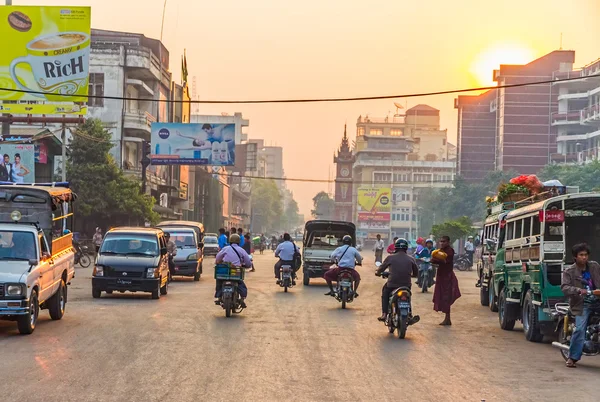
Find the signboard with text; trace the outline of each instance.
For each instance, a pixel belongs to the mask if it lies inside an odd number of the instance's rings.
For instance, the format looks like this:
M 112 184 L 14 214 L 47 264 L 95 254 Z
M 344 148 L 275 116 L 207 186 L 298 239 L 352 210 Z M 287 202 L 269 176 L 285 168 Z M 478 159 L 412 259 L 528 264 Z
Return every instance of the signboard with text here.
M 391 216 L 391 196 L 392 192 L 391 188 L 359 188 L 357 192 L 357 207 L 359 227 L 367 229 L 389 229 Z

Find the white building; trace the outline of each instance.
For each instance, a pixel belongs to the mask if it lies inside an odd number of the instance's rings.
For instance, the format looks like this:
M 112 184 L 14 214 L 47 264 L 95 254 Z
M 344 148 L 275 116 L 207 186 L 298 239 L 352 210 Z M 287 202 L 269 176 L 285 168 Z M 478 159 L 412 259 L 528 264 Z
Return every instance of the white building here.
M 556 72 L 552 75 L 555 79 L 570 78 L 581 78 L 574 80 L 554 83 L 553 85 L 558 88 L 558 111 L 552 114 L 552 125 L 557 127 L 558 131 L 557 142 L 558 153 L 551 156 L 553 161 L 559 163 L 577 162 L 582 163 L 596 159 L 600 159 L 600 59 L 582 68 L 565 72 Z
M 284 177 L 283 160 L 283 148 L 278 146 L 266 146 L 263 139 L 250 139 L 249 143 L 257 144 L 257 160 L 258 176 L 265 177 L 280 178 Z M 281 189 L 285 188 L 285 180 L 276 180 L 277 186 Z

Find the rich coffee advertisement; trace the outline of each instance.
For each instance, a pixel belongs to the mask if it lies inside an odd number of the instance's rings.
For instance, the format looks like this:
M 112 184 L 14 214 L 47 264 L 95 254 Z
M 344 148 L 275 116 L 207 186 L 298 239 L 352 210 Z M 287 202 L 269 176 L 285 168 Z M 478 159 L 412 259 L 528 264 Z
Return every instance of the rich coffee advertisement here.
M 0 54 L 0 113 L 13 114 L 85 114 L 88 90 L 89 70 L 91 7 L 31 6 L 2 6 L 0 10 L 0 34 L 4 45 Z

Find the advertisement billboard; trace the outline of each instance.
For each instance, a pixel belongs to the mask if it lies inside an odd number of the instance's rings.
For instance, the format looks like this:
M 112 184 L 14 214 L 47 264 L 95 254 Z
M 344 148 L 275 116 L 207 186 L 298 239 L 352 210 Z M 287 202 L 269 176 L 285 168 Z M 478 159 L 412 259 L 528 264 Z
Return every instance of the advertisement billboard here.
M 15 144 L 0 142 L 0 181 L 8 181 L 16 183 L 35 183 L 35 148 L 34 144 Z
M 151 160 L 151 165 L 196 165 L 231 166 L 235 165 L 235 124 L 187 123 L 152 123 L 151 132 L 151 143 L 152 147 Z
M 87 108 L 83 102 L 87 102 L 89 70 L 91 7 L 31 6 L 1 6 L 0 11 L 0 36 L 5 44 L 0 55 L 0 87 L 9 90 L 0 90 L 0 113 L 17 114 L 86 114 Z
M 391 196 L 392 192 L 391 188 L 358 188 L 357 197 L 358 209 L 357 207 L 359 227 L 362 229 L 373 229 L 382 230 L 389 229 L 391 216 Z

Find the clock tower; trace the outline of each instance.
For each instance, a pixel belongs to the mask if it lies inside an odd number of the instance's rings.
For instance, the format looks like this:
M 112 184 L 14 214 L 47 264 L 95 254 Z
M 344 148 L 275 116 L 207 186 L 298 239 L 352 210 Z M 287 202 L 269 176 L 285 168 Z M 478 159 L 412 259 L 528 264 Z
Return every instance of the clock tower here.
M 335 219 L 345 221 L 353 221 L 352 210 L 353 212 L 353 166 L 355 158 L 350 148 L 345 125 L 344 134 L 340 147 L 336 154 L 334 154 L 334 162 L 336 165 L 335 192 Z

